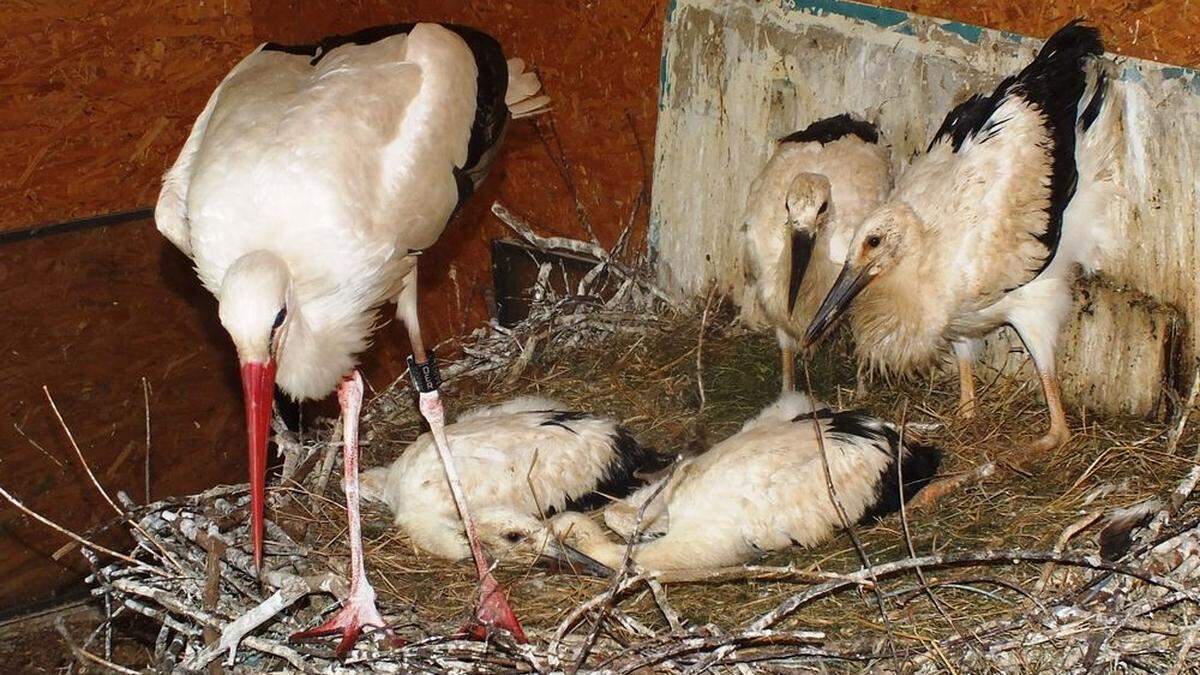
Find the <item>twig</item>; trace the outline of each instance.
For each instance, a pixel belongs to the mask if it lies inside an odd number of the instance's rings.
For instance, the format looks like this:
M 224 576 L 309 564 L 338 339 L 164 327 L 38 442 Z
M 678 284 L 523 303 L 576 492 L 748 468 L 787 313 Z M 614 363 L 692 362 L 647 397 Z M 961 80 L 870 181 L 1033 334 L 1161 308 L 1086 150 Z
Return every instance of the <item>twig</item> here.
M 714 281 L 711 285 L 702 315 L 697 342 L 696 353 L 696 375 L 698 392 L 700 401 L 698 413 L 702 414 L 706 405 L 706 396 L 703 377 L 703 346 L 705 333 L 707 325 L 710 306 L 716 291 L 717 285 Z
M 1194 591 L 1169 578 L 1135 567 L 1102 560 L 1097 555 L 1083 555 L 1031 549 L 1012 549 L 1008 550 L 988 550 L 924 556 L 919 558 L 909 558 L 879 565 L 848 575 L 846 579 L 827 582 L 793 595 L 774 609 L 760 616 L 750 627 L 756 629 L 768 628 L 811 601 L 849 587 L 856 581 L 886 577 L 910 571 L 916 567 L 923 567 L 927 569 L 960 566 L 1010 564 L 1021 562 L 1045 562 L 1113 572 L 1181 593 L 1181 597 L 1200 604 L 1200 592 Z
M 166 572 L 129 556 L 112 550 L 90 541 L 48 519 L 27 507 L 0 485 L 0 496 L 12 504 L 27 515 L 33 518 L 44 525 L 70 538 L 89 550 L 121 560 L 159 576 L 165 577 L 169 576 Z
M 545 237 L 535 234 L 530 224 L 518 217 L 498 202 L 492 205 L 492 213 L 529 243 L 542 250 L 558 249 L 575 253 L 606 263 L 624 277 L 633 278 L 638 276 L 624 264 L 612 258 L 607 250 L 597 244 L 561 237 Z M 669 306 L 676 308 L 676 304 L 668 294 L 649 281 L 642 280 L 638 282 L 645 288 Z
M 822 426 L 815 407 L 811 412 L 811 419 L 821 458 L 824 477 L 829 498 L 837 513 L 843 528 L 848 534 L 865 569 L 872 570 L 873 565 L 854 528 L 837 493 L 833 480 Z M 880 615 L 883 621 L 893 662 L 897 664 L 897 672 L 900 672 L 894 634 L 885 599 L 878 585 L 878 579 L 872 574 L 872 590 L 876 598 Z M 803 365 L 807 394 L 810 400 L 816 400 L 812 387 L 807 360 L 803 360 Z M 899 462 L 901 458 L 898 456 L 895 461 Z
M 897 471 L 897 493 L 900 497 L 899 502 L 899 510 L 903 534 L 907 551 L 911 559 L 916 557 L 915 550 L 908 521 L 905 494 L 905 485 L 903 473 L 905 447 L 905 435 L 907 420 L 908 399 L 906 398 L 902 406 L 897 444 L 897 453 L 895 459 Z M 922 590 L 938 613 L 959 637 L 964 635 L 949 614 L 930 586 L 921 567 L 916 567 L 915 572 Z M 976 650 L 975 645 L 971 643 L 971 649 Z
M 1193 378 L 1186 401 L 1178 413 L 1174 424 L 1170 432 L 1165 449 L 1166 454 L 1174 455 L 1187 423 L 1196 405 L 1197 394 L 1200 389 L 1200 362 L 1194 369 Z
M 66 629 L 62 616 L 55 621 L 55 627 L 74 656 L 80 661 L 85 661 L 102 667 L 117 673 L 133 675 L 139 675 L 138 671 L 126 668 L 87 651 L 74 643 Z
M 608 610 L 613 606 L 624 577 L 628 574 L 634 546 L 641 532 L 645 513 L 648 507 L 659 495 L 669 482 L 674 469 L 679 464 L 675 464 L 667 475 L 660 482 L 638 509 L 634 526 L 627 542 L 620 567 L 615 575 L 612 583 L 593 625 L 569 673 L 577 673 L 586 660 L 598 637 Z
M 151 424 L 149 399 L 150 391 L 150 386 L 146 378 L 142 376 L 143 393 L 145 412 L 145 437 L 146 441 L 145 448 L 144 473 L 144 503 L 147 504 L 151 503 Z
M 71 446 L 93 485 L 118 516 L 124 517 L 125 513 L 112 499 L 101 485 L 87 463 L 72 433 L 66 424 L 49 391 L 44 384 L 43 391 L 61 427 L 67 435 Z

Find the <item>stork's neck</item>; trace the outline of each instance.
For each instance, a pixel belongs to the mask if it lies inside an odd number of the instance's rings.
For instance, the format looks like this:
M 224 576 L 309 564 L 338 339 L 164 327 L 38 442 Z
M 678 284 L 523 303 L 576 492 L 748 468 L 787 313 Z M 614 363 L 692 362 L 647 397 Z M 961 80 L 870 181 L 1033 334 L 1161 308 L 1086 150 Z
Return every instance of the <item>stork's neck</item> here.
M 314 326 L 313 318 L 303 305 L 298 304 L 293 311 L 286 344 L 281 348 L 278 360 L 277 382 L 280 388 L 291 397 L 298 400 L 322 398 L 334 390 L 342 378 L 356 366 L 356 355 L 365 344 L 365 336 L 356 340 L 337 326 Z

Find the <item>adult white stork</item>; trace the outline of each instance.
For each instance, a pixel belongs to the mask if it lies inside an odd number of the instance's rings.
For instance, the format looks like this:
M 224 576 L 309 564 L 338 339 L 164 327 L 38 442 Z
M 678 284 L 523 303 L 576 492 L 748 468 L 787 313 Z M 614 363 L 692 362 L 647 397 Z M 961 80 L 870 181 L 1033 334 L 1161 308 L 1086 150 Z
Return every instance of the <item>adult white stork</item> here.
M 850 321 L 860 357 L 874 368 L 903 374 L 927 365 L 952 346 L 959 362 L 961 407 L 966 416 L 974 413 L 972 363 L 981 339 L 1002 325 L 1011 325 L 1023 341 L 1041 377 L 1050 416 L 1050 429 L 1035 445 L 1045 451 L 1070 438 L 1054 364 L 1057 336 L 1071 305 L 1070 285 L 1078 268 L 1096 270 L 1108 240 L 1106 207 L 1115 190 L 1112 163 L 1118 124 L 1100 58 L 1103 48 L 1097 31 L 1074 20 L 1050 37 L 1034 60 L 1019 73 L 1004 80 L 991 95 L 971 97 L 949 113 L 924 154 L 916 158 L 900 178 L 888 201 L 863 221 L 851 241 L 846 263 L 804 336 L 807 343 L 818 338 L 853 301 Z
M 697 457 L 681 462 L 662 487 L 653 483 L 605 510 L 605 522 L 623 537 L 633 537 L 636 514 L 646 500 L 653 498 L 643 512 L 642 533 L 656 538 L 634 544 L 632 558 L 640 567 L 651 570 L 715 567 L 737 564 L 795 545 L 814 546 L 831 537 L 843 524 L 829 496 L 816 427 L 819 423 L 833 487 L 849 522 L 870 522 L 895 511 L 933 478 L 941 458 L 938 449 L 903 439 L 893 425 L 861 411 L 835 412 L 826 407 L 816 410 L 807 395 L 786 391 L 781 398 L 743 426 L 742 430 Z M 551 518 L 550 527 L 563 541 L 604 565 L 618 569 L 627 547 L 610 539 L 598 525 L 581 513 L 570 512 Z
M 794 357 L 798 342 L 844 262 L 847 242 L 862 219 L 885 199 L 892 186 L 889 154 L 873 124 L 844 114 L 820 120 L 781 139 L 769 160 L 750 187 L 741 226 L 747 282 L 757 302 L 775 331 L 781 352 L 782 390 L 794 390 Z
M 497 41 L 480 31 L 452 25 L 408 24 L 374 28 L 304 46 L 263 45 L 242 60 L 222 81 L 199 116 L 177 160 L 165 176 L 155 215 L 159 230 L 193 260 L 202 283 L 218 297 L 220 320 L 236 345 L 244 389 L 250 460 L 254 557 L 261 569 L 264 488 L 268 424 L 274 383 L 296 400 L 322 397 L 337 389 L 343 420 L 346 494 L 351 554 L 351 593 L 337 616 L 301 637 L 342 633 L 341 654 L 353 645 L 364 626 L 383 627 L 364 568 L 359 528 L 357 427 L 362 394 L 356 356 L 366 347 L 381 305 L 394 300 L 414 350 L 408 364 L 420 394 L 420 407 L 436 439 L 468 537 L 474 542 L 473 528 L 444 439 L 436 369 L 422 342 L 417 313 L 417 263 L 420 252 L 435 242 L 449 218 L 486 176 L 511 117 L 535 112 L 545 105 L 535 74 L 523 72 L 520 60 L 506 61 Z M 476 544 L 480 591 L 476 615 L 481 624 L 506 628 L 523 640 L 521 628 Z
M 482 541 L 495 557 L 502 553 L 522 561 L 525 553 L 543 554 L 596 573 L 597 563 L 547 537 L 537 538 L 539 520 L 565 510 L 587 511 L 624 497 L 645 483 L 640 477 L 664 468 L 672 461 L 642 446 L 626 428 L 603 416 L 575 411 L 556 401 L 525 396 L 465 414 L 444 430 Z M 404 529 L 418 546 L 440 557 L 463 560 L 471 554 L 446 484 L 431 435 L 423 434 L 390 465 L 365 471 L 361 478 L 363 497 L 385 502 L 394 514 L 396 525 Z

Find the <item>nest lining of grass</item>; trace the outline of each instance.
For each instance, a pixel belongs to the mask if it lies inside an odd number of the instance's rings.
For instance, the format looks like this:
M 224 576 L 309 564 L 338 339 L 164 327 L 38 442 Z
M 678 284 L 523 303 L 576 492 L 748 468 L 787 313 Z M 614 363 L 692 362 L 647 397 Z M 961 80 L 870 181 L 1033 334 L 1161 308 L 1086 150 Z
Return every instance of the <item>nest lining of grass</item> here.
M 1133 627 L 1112 625 L 1113 607 L 1140 607 L 1169 591 L 1117 575 L 1120 602 L 1080 604 L 1080 593 L 1113 566 L 1096 557 L 1095 535 L 1109 510 L 1170 493 L 1196 464 L 1180 450 L 1196 443 L 1191 433 L 1170 441 L 1173 423 L 1119 417 L 1073 419 L 1074 439 L 1047 455 L 1033 456 L 1025 450 L 1048 423 L 1037 391 L 1010 378 L 984 376 L 974 420 L 956 418 L 957 383 L 944 377 L 868 385 L 858 397 L 848 342 L 841 337 L 824 346 L 807 364 L 816 395 L 841 407 L 860 407 L 892 420 L 940 424 L 920 435 L 945 451 L 941 476 L 977 476 L 979 467 L 998 467 L 986 480 L 969 480 L 930 508 L 907 513 L 907 537 L 902 519 L 893 515 L 875 527 L 855 527 L 862 555 L 845 533 L 820 547 L 772 553 L 743 575 L 725 570 L 725 582 L 651 584 L 627 571 L 617 588 L 612 580 L 552 574 L 502 561 L 497 574 L 533 642 L 523 647 L 503 638 L 478 646 L 453 637 L 470 613 L 476 581 L 470 564 L 443 560 L 417 550 L 382 507 L 368 506 L 363 517 L 367 567 L 384 615 L 408 645 L 397 650 L 377 635 L 343 663 L 332 659 L 332 645 L 290 647 L 290 658 L 267 652 L 263 643 L 287 645 L 287 634 L 314 623 L 336 604 L 326 595 L 300 596 L 250 635 L 232 661 L 236 668 L 284 667 L 315 672 L 351 672 L 357 669 L 497 671 L 614 671 L 789 667 L 959 669 L 991 662 L 1004 670 L 1130 665 L 1168 666 L 1184 656 L 1197 635 L 1192 599 L 1139 615 Z M 724 439 L 779 394 L 778 353 L 773 336 L 742 326 L 730 306 L 669 307 L 631 277 L 605 300 L 591 294 L 537 297 L 531 317 L 513 330 L 494 326 L 473 333 L 449 367 L 445 397 L 449 420 L 465 410 L 528 393 L 551 397 L 577 409 L 604 412 L 622 421 L 642 442 L 670 454 Z M 337 430 L 331 425 L 304 441 L 279 432 L 286 478 L 271 498 L 279 573 L 332 588 L 328 572 L 346 573 L 345 514 L 338 482 Z M 368 401 L 363 420 L 363 468 L 391 463 L 423 430 L 410 385 L 401 379 Z M 1124 563 L 1170 576 L 1190 593 L 1196 570 L 1183 563 L 1164 568 L 1159 558 L 1200 542 L 1195 524 L 1179 532 L 1160 521 L 1158 531 L 1142 531 L 1140 557 Z M 194 512 L 226 523 L 217 529 L 231 544 L 225 560 L 248 541 L 238 489 L 221 489 L 185 501 Z M 152 556 L 170 534 L 163 514 L 182 513 L 176 500 L 138 509 L 144 531 L 134 557 Z M 126 561 L 101 565 L 92 553 L 98 595 L 152 604 L 114 581 L 139 572 Z M 231 620 L 254 607 L 253 580 L 221 578 L 222 598 L 213 612 Z M 835 589 L 762 626 L 765 616 L 818 581 L 859 574 L 852 590 Z M 938 558 L 920 573 L 909 568 L 871 588 L 861 555 L 878 567 L 920 555 Z M 195 636 L 171 662 L 195 665 L 205 642 Z M 164 633 L 187 618 L 177 608 L 157 607 Z M 1200 513 L 1192 500 L 1176 505 L 1171 521 L 1187 523 Z M 1061 565 L 1020 552 L 1051 552 L 1065 548 Z M 997 550 L 1034 563 L 997 565 Z M 956 554 L 968 560 L 948 568 L 934 563 Z M 1067 542 L 1060 538 L 1075 524 L 1081 530 Z M 196 595 L 168 583 L 166 592 Z M 241 592 L 241 605 L 222 605 Z M 1151 552 L 1155 537 L 1168 542 Z M 171 541 L 169 551 L 190 545 Z

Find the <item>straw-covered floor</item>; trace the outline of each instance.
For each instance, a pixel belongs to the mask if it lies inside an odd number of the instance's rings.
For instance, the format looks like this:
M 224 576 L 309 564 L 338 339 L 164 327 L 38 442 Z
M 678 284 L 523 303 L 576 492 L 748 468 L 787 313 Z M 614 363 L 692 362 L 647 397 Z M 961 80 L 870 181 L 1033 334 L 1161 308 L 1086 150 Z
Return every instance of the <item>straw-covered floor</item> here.
M 498 575 L 532 640 L 524 647 L 501 637 L 486 645 L 453 638 L 470 613 L 475 578 L 469 563 L 444 561 L 415 549 L 380 506 L 367 507 L 365 530 L 368 572 L 402 647 L 379 635 L 338 663 L 329 644 L 290 645 L 285 638 L 336 606 L 326 589 L 337 589 L 348 558 L 337 452 L 331 423 L 315 438 L 279 437 L 286 457 L 283 482 L 272 494 L 273 574 L 259 587 L 249 575 L 242 486 L 136 509 L 140 545 L 127 560 L 97 563 L 96 595 L 162 625 L 154 658 L 173 667 L 204 668 L 241 640 L 232 663 L 247 670 L 276 667 L 323 672 L 373 668 L 383 670 L 697 672 L 706 669 L 842 669 L 1056 671 L 1125 668 L 1165 671 L 1185 662 L 1196 638 L 1200 536 L 1194 499 L 1196 438 L 1182 421 L 1073 417 L 1074 439 L 1044 456 L 1025 451 L 1047 422 L 1036 389 L 983 372 L 978 414 L 971 421 L 956 417 L 957 383 L 940 376 L 899 383 L 870 383 L 859 396 L 847 340 L 842 337 L 810 359 L 811 387 L 824 400 L 914 424 L 910 429 L 946 452 L 940 475 L 952 485 L 941 499 L 839 537 L 817 548 L 776 553 L 748 568 L 716 571 L 700 582 L 685 583 L 679 574 L 653 579 L 627 569 L 618 580 L 571 576 L 501 562 Z M 727 436 L 779 393 L 778 356 L 772 336 L 740 325 L 734 309 L 719 297 L 682 308 L 659 299 L 653 286 L 613 267 L 604 292 L 560 297 L 542 290 L 529 320 L 514 328 L 485 327 L 459 345 L 460 358 L 445 363 L 448 415 L 532 393 L 617 417 L 645 443 L 665 453 L 694 452 Z M 364 415 L 364 467 L 389 463 L 423 430 L 410 385 L 403 378 L 370 399 Z M 1138 529 L 1130 556 L 1112 563 L 1097 556 L 1097 537 L 1112 509 L 1160 498 L 1149 527 Z M 78 646 L 85 658 L 103 659 L 99 632 Z

